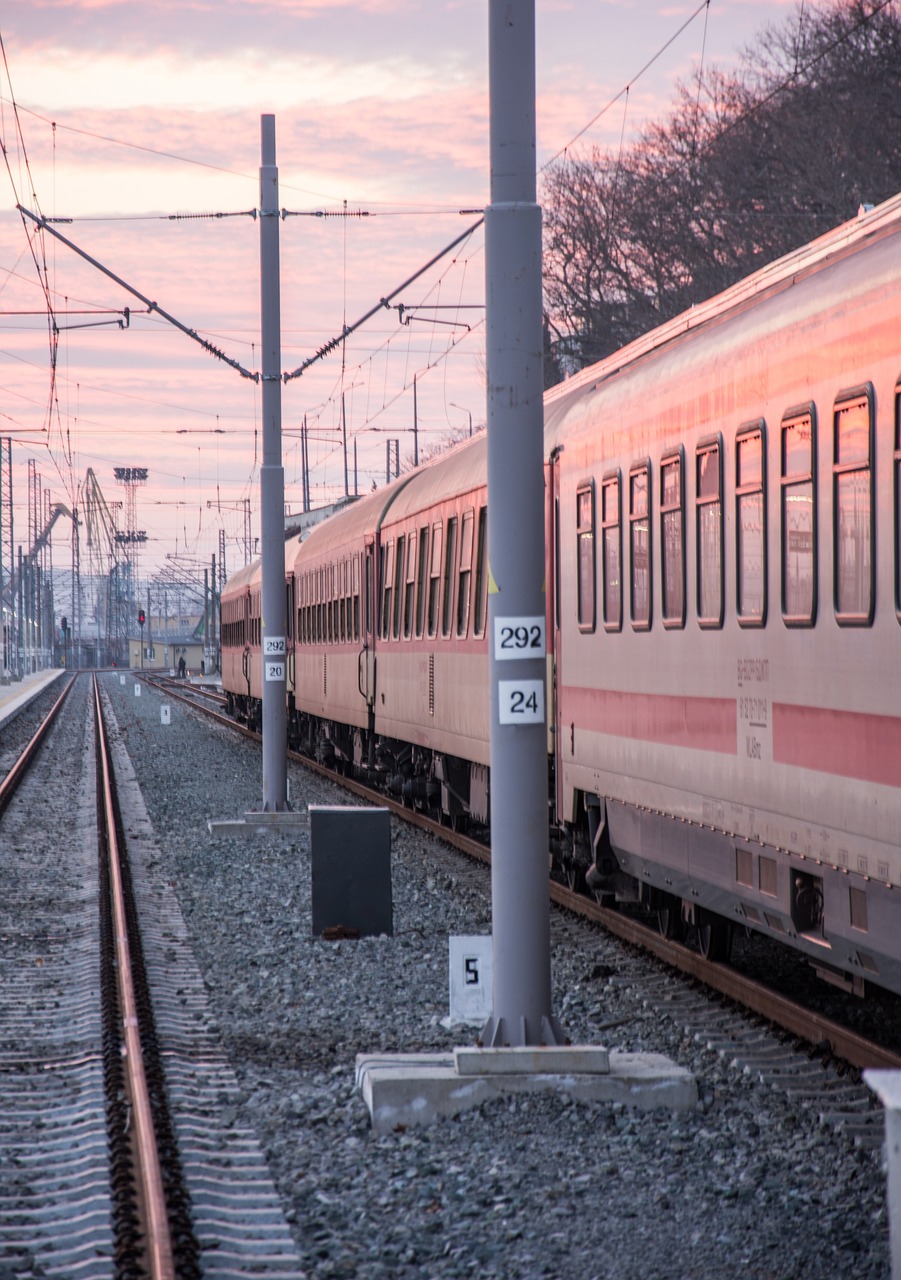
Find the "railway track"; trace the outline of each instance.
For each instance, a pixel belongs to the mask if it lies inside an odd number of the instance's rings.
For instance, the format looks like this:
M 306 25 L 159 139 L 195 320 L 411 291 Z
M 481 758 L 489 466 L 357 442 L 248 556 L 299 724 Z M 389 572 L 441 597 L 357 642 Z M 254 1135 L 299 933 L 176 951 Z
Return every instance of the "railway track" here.
M 550 879 L 549 890 L 551 900 L 568 911 L 597 924 L 624 941 L 654 955 L 661 962 L 701 984 L 703 988 L 757 1016 L 786 1036 L 805 1043 L 824 1062 L 837 1060 L 859 1070 L 868 1067 L 901 1068 L 901 1054 L 883 1046 L 826 1015 L 806 1007 L 726 964 L 709 960 L 687 946 L 663 937 L 657 928 L 601 904 Z M 483 843 L 455 831 L 377 791 L 292 751 L 288 757 L 372 804 L 389 808 L 396 816 L 440 838 L 471 858 L 490 864 L 490 851 Z M 260 735 L 208 706 L 189 693 L 173 689 L 171 680 L 166 686 L 166 693 L 200 709 L 207 715 L 247 737 L 258 740 Z
M 236 1082 L 215 1040 L 203 984 L 186 943 L 177 905 L 146 877 L 146 822 L 138 811 L 133 775 L 96 681 L 83 674 L 69 684 L 0 787 L 0 859 L 7 888 L 0 906 L 0 1021 L 5 1026 L 0 1062 L 0 1274 L 52 1274 L 189 1280 L 207 1272 L 202 1257 L 214 1257 L 216 1276 L 298 1275 L 295 1250 L 255 1137 L 234 1122 Z

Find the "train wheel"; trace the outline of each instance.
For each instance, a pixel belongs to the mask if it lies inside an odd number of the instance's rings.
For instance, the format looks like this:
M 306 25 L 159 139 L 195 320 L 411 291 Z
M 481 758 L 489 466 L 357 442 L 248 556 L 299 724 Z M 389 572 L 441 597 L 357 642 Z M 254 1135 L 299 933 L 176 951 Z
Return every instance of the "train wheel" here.
M 564 867 L 566 884 L 571 891 L 582 893 L 586 891 L 587 885 L 584 868 L 573 860 L 566 862 Z
M 728 963 L 731 955 L 732 941 L 732 927 L 729 922 L 712 913 L 702 912 L 697 923 L 697 933 L 699 949 L 705 959 L 716 962 Z
M 662 937 L 668 940 L 682 942 L 685 936 L 685 925 L 682 917 L 681 900 L 674 895 L 665 894 L 657 911 L 657 923 L 659 932 Z

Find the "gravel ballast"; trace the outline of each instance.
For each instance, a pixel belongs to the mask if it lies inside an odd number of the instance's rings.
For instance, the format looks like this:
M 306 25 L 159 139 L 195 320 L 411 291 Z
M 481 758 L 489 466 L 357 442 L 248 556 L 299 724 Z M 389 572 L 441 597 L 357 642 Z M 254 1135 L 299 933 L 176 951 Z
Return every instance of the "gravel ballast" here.
M 463 862 L 440 842 L 392 822 L 394 937 L 326 942 L 311 939 L 309 834 L 224 840 L 209 837 L 207 820 L 238 817 L 261 802 L 260 750 L 172 701 L 170 725 L 161 724 L 159 693 L 107 675 L 104 680 L 154 828 L 157 849 L 147 874 L 160 877 L 176 894 L 242 1096 L 235 1109 L 257 1131 L 308 1277 L 558 1277 L 562 1280 L 682 1280 L 741 1276 L 756 1280 L 838 1277 L 883 1280 L 890 1272 L 882 1153 L 860 1149 L 836 1127 L 820 1122 L 816 1098 L 796 1097 L 755 1082 L 647 1000 L 642 978 L 651 964 L 597 929 L 551 909 L 554 1010 L 572 1041 L 666 1054 L 696 1074 L 701 1103 L 691 1112 L 633 1112 L 615 1104 L 577 1104 L 555 1094 L 502 1099 L 432 1127 L 376 1136 L 354 1084 L 354 1058 L 361 1052 L 445 1051 L 473 1039 L 473 1032 L 443 1026 L 448 1010 L 448 936 L 490 931 L 490 879 L 486 869 Z M 353 803 L 346 794 L 289 763 L 294 806 Z

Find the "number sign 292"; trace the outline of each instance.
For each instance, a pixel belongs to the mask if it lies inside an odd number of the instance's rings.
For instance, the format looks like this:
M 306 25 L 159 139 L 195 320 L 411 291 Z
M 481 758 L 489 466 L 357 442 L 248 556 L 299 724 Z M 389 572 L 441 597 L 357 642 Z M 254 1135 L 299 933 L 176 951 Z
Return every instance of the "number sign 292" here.
M 496 660 L 505 660 L 542 658 L 546 655 L 545 621 L 542 616 L 536 617 L 516 617 L 496 618 L 494 622 L 494 651 Z

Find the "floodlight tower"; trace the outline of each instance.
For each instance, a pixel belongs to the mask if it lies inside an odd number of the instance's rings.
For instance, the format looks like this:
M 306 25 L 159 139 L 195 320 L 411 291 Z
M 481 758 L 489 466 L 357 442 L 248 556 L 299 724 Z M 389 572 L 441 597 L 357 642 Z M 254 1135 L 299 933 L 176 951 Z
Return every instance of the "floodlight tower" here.
M 125 488 L 125 530 L 117 530 L 116 541 L 126 548 L 125 553 L 128 570 L 127 575 L 126 596 L 129 601 L 134 599 L 138 590 L 138 574 L 139 546 L 147 540 L 146 531 L 136 529 L 136 487 L 146 484 L 148 477 L 148 468 L 137 466 L 116 466 L 113 471 L 116 481 Z

